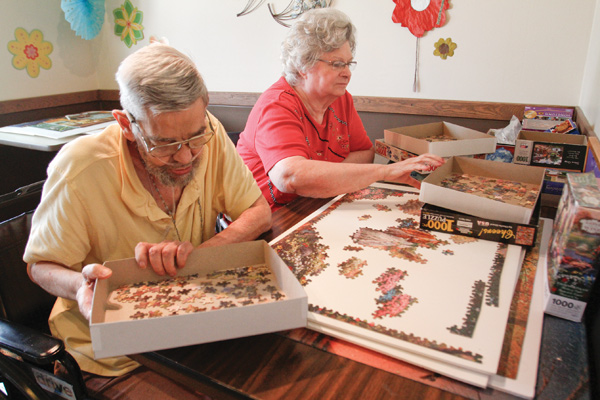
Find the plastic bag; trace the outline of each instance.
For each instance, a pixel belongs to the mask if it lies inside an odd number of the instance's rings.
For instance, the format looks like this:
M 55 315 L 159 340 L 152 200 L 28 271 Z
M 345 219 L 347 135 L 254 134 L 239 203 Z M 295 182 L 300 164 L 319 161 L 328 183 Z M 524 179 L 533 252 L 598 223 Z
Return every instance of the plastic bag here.
M 517 117 L 513 115 L 510 121 L 509 125 L 501 129 L 495 130 L 495 136 L 497 139 L 497 143 L 502 144 L 509 144 L 514 145 L 518 134 L 522 128 L 521 122 Z

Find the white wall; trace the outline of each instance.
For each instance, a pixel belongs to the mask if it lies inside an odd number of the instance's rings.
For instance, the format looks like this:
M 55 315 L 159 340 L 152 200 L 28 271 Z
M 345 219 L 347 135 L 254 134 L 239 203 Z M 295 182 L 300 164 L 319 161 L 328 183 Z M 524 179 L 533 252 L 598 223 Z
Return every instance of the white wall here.
M 405 28 L 392 22 L 393 1 L 335 0 L 333 5 L 348 14 L 358 28 L 357 66 L 349 88 L 353 95 L 569 105 L 581 105 L 594 116 L 590 122 L 596 122 L 598 91 L 588 89 L 598 82 L 599 14 L 596 0 L 505 0 L 501 1 L 453 0 L 446 25 L 426 33 L 420 44 L 420 92 L 412 92 L 416 38 Z M 271 3 L 280 11 L 290 0 L 267 0 L 257 11 L 242 17 L 236 17 L 249 0 L 131 0 L 144 14 L 144 40 L 129 50 L 114 33 L 112 10 L 122 4 L 124 0 L 106 0 L 106 23 L 100 35 L 88 42 L 76 37 L 62 17 L 59 0 L 1 0 L 0 37 L 4 49 L 8 41 L 14 39 L 14 28 L 21 26 L 29 30 L 39 27 L 56 48 L 51 56 L 54 65 L 50 71 L 42 70 L 38 78 L 32 79 L 23 71 L 17 71 L 10 64 L 12 54 L 0 49 L 0 100 L 93 89 L 116 89 L 114 74 L 119 63 L 125 56 L 148 42 L 150 35 L 166 36 L 172 45 L 190 54 L 196 61 L 211 91 L 261 92 L 280 76 L 279 45 L 287 29 L 272 20 L 265 3 Z M 434 44 L 438 39 L 450 37 L 458 46 L 454 56 L 446 60 L 433 56 Z
M 600 2 L 598 2 L 596 7 L 587 58 L 581 92 L 581 97 L 579 104 L 591 125 L 595 127 L 596 134 L 600 136 Z
M 5 100 L 98 89 L 98 82 L 96 72 L 97 65 L 93 62 L 92 53 L 93 43 L 83 40 L 75 35 L 64 18 L 64 14 L 60 7 L 60 0 L 46 0 L 42 1 L 28 0 L 0 0 L 0 101 Z M 44 36 L 44 40 L 52 43 L 53 51 L 49 56 L 52 62 L 52 66 L 50 70 L 41 69 L 39 76 L 32 79 L 25 70 L 17 70 L 12 65 L 13 56 L 7 49 L 8 42 L 15 40 L 15 29 L 20 27 L 29 32 L 38 28 Z

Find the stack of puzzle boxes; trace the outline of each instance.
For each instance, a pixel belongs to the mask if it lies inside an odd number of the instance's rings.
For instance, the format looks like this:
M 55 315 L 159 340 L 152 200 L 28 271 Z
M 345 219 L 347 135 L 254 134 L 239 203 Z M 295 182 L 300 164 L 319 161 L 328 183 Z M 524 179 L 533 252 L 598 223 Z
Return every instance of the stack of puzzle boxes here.
M 376 153 L 394 161 L 402 161 L 408 158 L 427 153 L 435 154 L 446 159 L 446 164 L 431 173 L 418 171 L 412 176 L 422 181 L 420 199 L 424 204 L 421 211 L 420 228 L 524 246 L 533 246 L 536 238 L 539 213 L 539 195 L 544 174 L 543 170 L 505 163 L 500 169 L 498 163 L 484 160 L 486 155 L 496 151 L 496 138 L 487 134 L 446 122 L 435 123 L 384 130 L 384 139 L 376 140 Z
M 466 156 L 483 158 L 486 154 L 494 152 L 496 147 L 496 138 L 484 133 L 447 122 L 433 123 L 389 129 L 384 130 L 384 139 L 376 139 L 375 144 L 376 153 L 392 161 L 399 162 L 422 154 L 429 153 L 445 158 L 456 156 Z
M 500 164 L 494 161 L 461 157 L 452 157 L 422 181 L 419 199 L 424 204 L 421 210 L 420 227 L 424 229 L 455 234 L 522 246 L 533 246 L 537 235 L 539 212 L 539 198 L 544 175 L 544 169 L 512 164 Z
M 546 168 L 546 175 L 542 189 L 542 202 L 546 205 L 556 207 L 560 198 L 566 179 L 566 172 L 585 172 L 588 156 L 588 142 L 586 136 L 580 134 L 573 119 L 574 110 L 570 108 L 548 107 L 533 107 L 527 106 L 524 110 L 522 129 L 516 138 L 513 162 L 522 165 L 528 165 Z

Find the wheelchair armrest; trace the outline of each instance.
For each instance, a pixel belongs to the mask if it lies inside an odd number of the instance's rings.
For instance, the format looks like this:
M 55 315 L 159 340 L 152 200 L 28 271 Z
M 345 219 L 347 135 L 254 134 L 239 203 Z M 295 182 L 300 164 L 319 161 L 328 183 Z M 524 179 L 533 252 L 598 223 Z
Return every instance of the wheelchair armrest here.
M 4 372 L 4 378 L 8 380 L 19 392 L 19 393 L 26 394 L 28 399 L 35 400 L 49 400 L 57 398 L 55 397 L 50 397 L 48 393 L 40 386 L 24 371 L 18 368 L 16 368 L 9 358 L 0 353 L 0 371 Z M 0 392 L 0 396 L 4 399 L 3 393 Z
M 20 357 L 24 360 L 39 365 L 45 365 L 56 360 L 65 349 L 63 341 L 41 332 L 25 326 L 6 320 L 0 319 L 0 350 L 6 350 Z

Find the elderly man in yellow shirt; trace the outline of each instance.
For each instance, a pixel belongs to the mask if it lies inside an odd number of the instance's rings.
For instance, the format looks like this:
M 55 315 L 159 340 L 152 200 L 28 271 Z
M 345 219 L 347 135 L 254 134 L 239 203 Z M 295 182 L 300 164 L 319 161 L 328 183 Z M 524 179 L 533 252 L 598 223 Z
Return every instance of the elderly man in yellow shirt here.
M 110 277 L 111 271 L 100 264 L 106 261 L 135 256 L 140 268 L 151 268 L 159 275 L 174 275 L 177 269 L 184 267 L 188 255 L 195 247 L 212 246 L 254 239 L 271 227 L 271 211 L 252 175 L 236 152 L 221 123 L 207 111 L 208 93 L 201 76 L 191 59 L 168 45 L 154 43 L 139 50 L 122 61 L 117 73 L 122 109 L 112 112 L 118 122 L 98 134 L 79 138 L 64 147 L 50 164 L 41 202 L 34 215 L 31 235 L 24 255 L 32 280 L 58 298 L 49 320 L 52 333 L 63 340 L 83 371 L 88 371 L 88 388 L 93 392 L 89 382 L 99 381 L 99 387 L 112 377 L 134 377 L 137 386 L 149 381 L 165 390 L 146 390 L 162 398 L 185 398 L 184 388 L 168 388 L 173 383 L 144 369 L 126 356 L 94 360 L 89 329 L 92 291 L 95 280 Z M 227 229 L 215 235 L 215 225 L 218 213 L 226 213 L 234 220 Z M 90 393 L 99 397 L 119 396 L 118 386 L 112 393 Z M 136 378 L 136 371 L 143 371 L 142 378 Z

